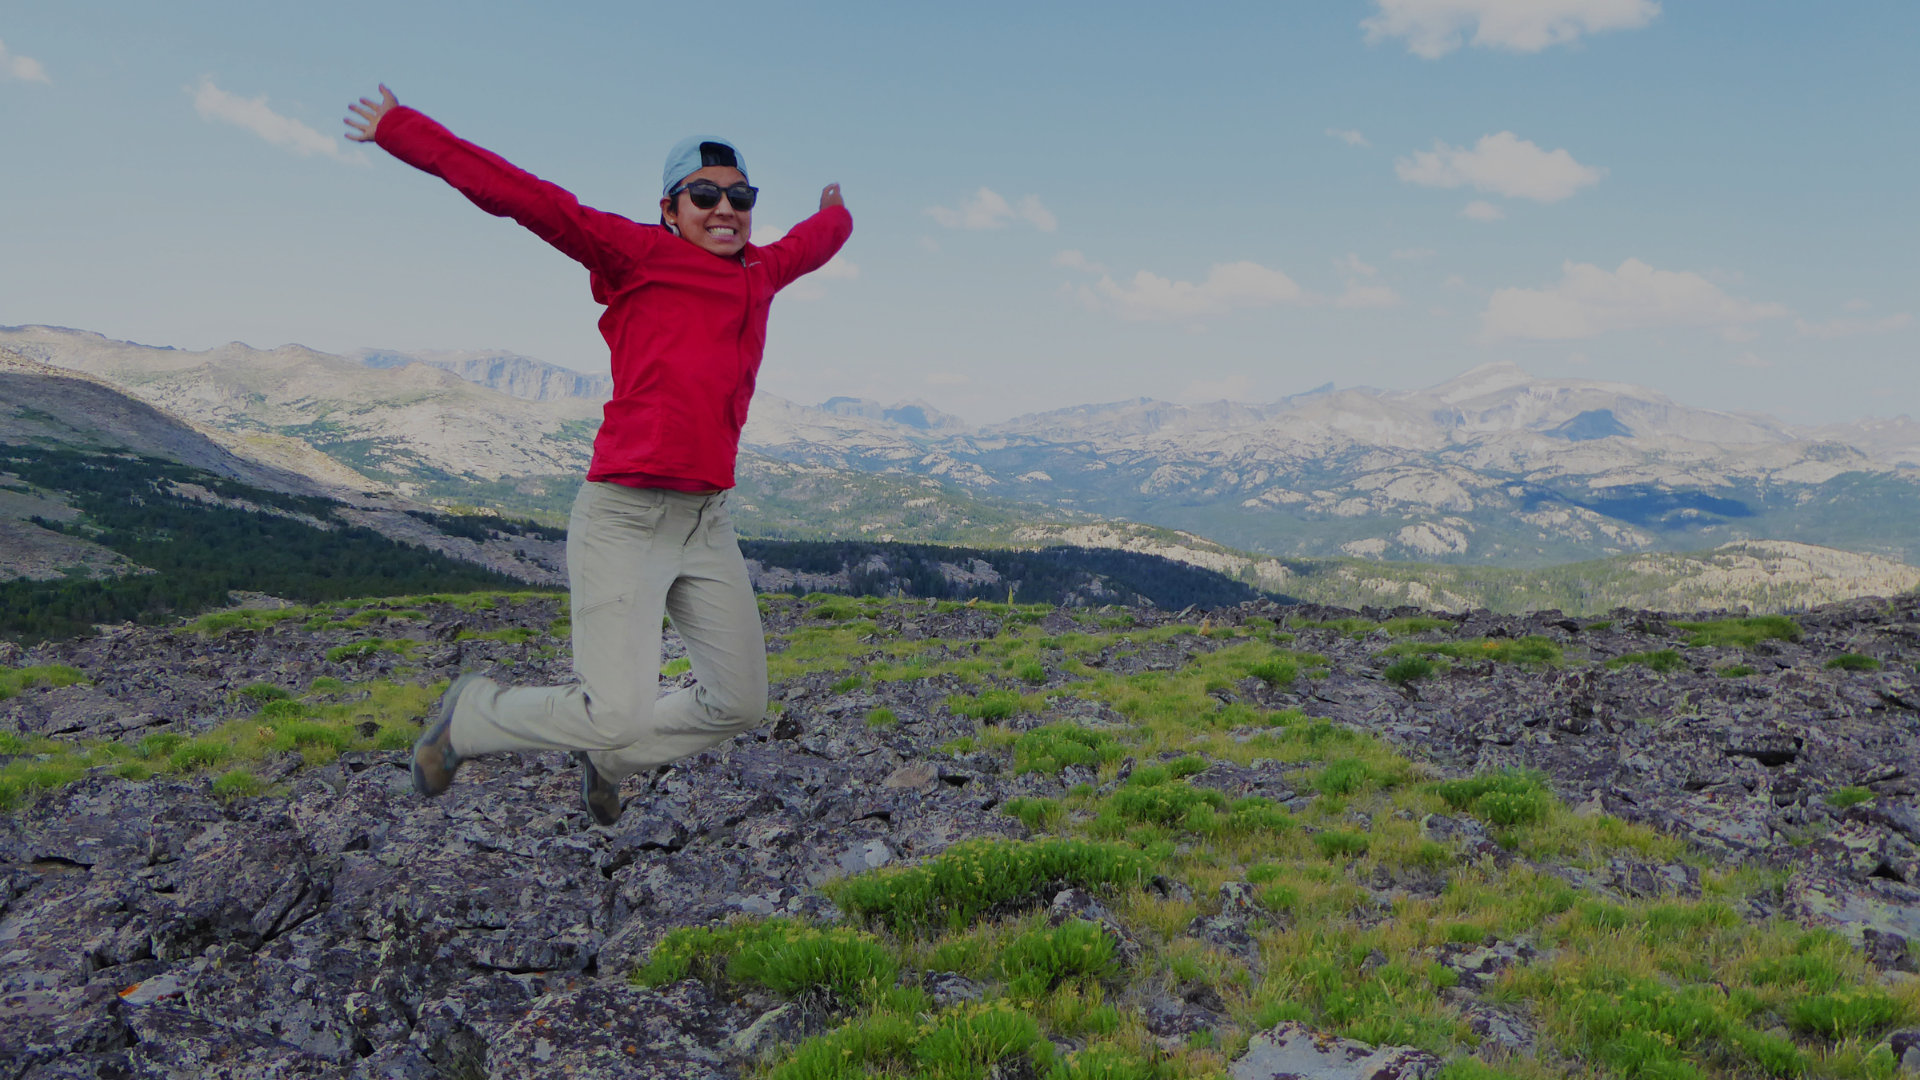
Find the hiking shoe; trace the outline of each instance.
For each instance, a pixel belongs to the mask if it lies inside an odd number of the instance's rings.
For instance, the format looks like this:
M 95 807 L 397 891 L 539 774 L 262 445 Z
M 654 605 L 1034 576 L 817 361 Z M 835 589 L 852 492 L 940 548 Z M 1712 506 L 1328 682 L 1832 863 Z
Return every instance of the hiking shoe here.
M 411 771 L 414 790 L 421 796 L 434 797 L 443 793 L 450 785 L 461 762 L 451 743 L 451 726 L 455 704 L 469 684 L 481 676 L 467 673 L 455 679 L 440 699 L 437 715 L 415 743 Z
M 611 826 L 617 823 L 624 810 L 617 783 L 608 781 L 593 765 L 589 753 L 577 751 L 572 754 L 579 764 L 582 772 L 581 793 L 583 805 L 594 820 L 601 826 Z

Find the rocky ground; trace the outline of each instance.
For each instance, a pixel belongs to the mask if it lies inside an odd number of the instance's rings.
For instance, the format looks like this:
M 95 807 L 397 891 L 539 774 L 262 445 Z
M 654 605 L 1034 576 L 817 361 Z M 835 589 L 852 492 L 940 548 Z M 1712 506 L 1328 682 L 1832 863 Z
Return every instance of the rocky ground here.
M 0 706 L 13 808 L 0 818 L 0 1077 L 838 1077 L 1368 1077 L 1589 1075 L 1890 1074 L 1920 1013 L 1908 938 L 1920 931 L 1920 598 L 1851 601 L 1799 616 L 1796 637 L 1695 645 L 1677 617 L 1623 611 L 1606 621 L 1250 605 L 1210 612 L 1076 612 L 851 600 L 766 599 L 776 685 L 768 725 L 628 785 L 625 817 L 600 829 L 579 808 L 577 772 L 563 754 L 511 755 L 470 763 L 441 800 L 411 795 L 404 750 L 440 683 L 463 669 L 523 683 L 567 678 L 564 610 L 553 596 L 441 599 L 207 617 L 187 630 L 132 628 L 7 656 L 19 692 Z M 910 927 L 868 918 L 836 886 L 938 862 L 958 842 L 992 838 L 1119 846 L 1154 864 L 1129 887 L 1047 879 L 963 925 Z M 721 964 L 668 981 L 628 978 L 675 929 L 775 918 L 858 926 L 897 962 L 899 999 L 759 983 Z M 1042 983 L 1043 1001 L 1014 999 L 1013 945 L 1087 922 L 1114 965 Z M 965 1050 L 954 1066 L 930 1047 L 999 999 L 1039 1018 L 1039 1036 L 1013 1051 Z M 1629 1054 L 1633 1031 L 1668 1031 L 1660 1009 L 1610 1027 L 1592 1002 L 1647 998 L 1705 1009 L 1692 1031 Z M 1441 783 L 1518 767 L 1545 779 L 1541 802 L 1506 811 Z M 852 1038 L 894 1010 L 919 1018 L 921 1034 L 884 1053 Z M 1161 806 L 1216 802 L 1219 814 L 1140 810 L 1157 791 Z M 1395 666 L 1431 646 L 1437 666 L 1423 676 Z M 669 684 L 686 683 L 678 640 L 668 635 Z M 844 1042 L 848 1072 L 808 1064 Z

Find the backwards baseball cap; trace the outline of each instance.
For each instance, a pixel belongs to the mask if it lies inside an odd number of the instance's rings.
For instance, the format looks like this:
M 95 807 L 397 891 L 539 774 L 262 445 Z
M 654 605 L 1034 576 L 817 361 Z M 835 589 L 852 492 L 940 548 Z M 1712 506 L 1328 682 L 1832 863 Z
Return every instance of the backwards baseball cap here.
M 662 195 L 667 195 L 681 181 L 701 168 L 713 166 L 733 167 L 746 174 L 745 160 L 730 141 L 711 137 L 693 136 L 677 142 L 668 155 L 664 169 Z

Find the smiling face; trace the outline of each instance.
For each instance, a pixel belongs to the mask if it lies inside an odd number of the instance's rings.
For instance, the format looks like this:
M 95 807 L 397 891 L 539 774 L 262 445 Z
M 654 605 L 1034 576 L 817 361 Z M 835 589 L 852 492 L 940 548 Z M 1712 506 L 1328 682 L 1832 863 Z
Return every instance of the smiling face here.
M 724 257 L 737 256 L 745 247 L 751 232 L 751 211 L 736 211 L 724 196 L 713 209 L 703 210 L 695 207 L 684 191 L 671 198 L 661 200 L 661 211 L 664 219 L 679 229 L 680 235 L 705 250 Z M 739 169 L 728 166 L 707 166 L 682 179 L 681 185 L 698 179 L 711 181 L 724 189 L 732 185 L 746 182 L 746 176 Z

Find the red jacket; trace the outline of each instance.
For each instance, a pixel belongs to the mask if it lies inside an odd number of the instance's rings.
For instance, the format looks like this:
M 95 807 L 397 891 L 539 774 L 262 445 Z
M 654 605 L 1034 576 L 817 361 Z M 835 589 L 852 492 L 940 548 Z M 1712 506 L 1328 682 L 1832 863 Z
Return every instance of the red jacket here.
M 416 110 L 400 106 L 385 113 L 376 128 L 376 142 L 400 160 L 448 181 L 484 211 L 516 220 L 588 269 L 594 299 L 607 307 L 598 324 L 610 348 L 614 389 L 597 436 L 588 479 L 684 490 L 731 488 L 738 444 L 762 359 L 770 302 L 777 291 L 829 261 L 852 232 L 851 216 L 842 206 L 821 210 L 766 247 L 749 244 L 738 258 L 718 257 L 666 229 L 582 206 L 572 194 L 463 139 Z

